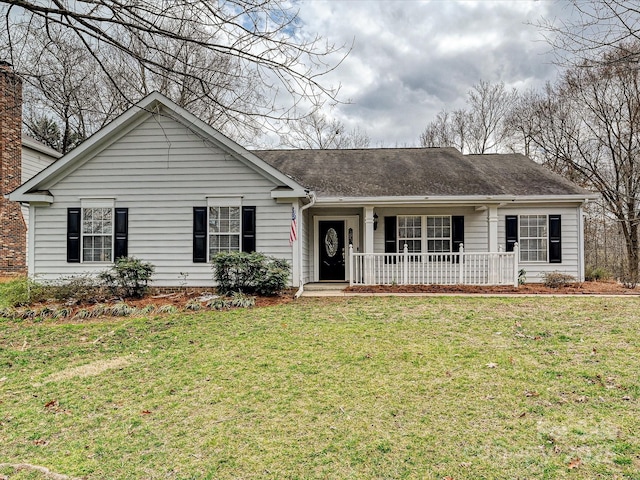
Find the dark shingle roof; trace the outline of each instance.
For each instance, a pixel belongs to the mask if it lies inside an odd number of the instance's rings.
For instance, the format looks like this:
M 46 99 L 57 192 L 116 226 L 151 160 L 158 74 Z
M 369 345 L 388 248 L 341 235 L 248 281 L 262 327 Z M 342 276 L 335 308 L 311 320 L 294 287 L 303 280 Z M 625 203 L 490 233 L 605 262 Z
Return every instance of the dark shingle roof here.
M 384 148 L 380 149 L 340 150 L 264 150 L 252 152 L 266 162 L 311 190 L 324 197 L 381 197 L 404 196 L 484 196 L 513 195 L 524 196 L 547 195 L 590 195 L 587 191 L 520 154 L 464 155 L 454 148 Z

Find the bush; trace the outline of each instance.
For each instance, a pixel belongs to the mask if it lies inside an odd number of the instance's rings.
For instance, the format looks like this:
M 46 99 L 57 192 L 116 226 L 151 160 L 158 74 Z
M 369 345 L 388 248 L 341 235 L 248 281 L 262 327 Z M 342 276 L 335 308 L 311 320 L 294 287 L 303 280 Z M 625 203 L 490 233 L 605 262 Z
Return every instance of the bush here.
M 148 288 L 148 283 L 155 269 L 151 263 L 142 261 L 134 257 L 122 257 L 117 259 L 115 263 L 109 270 L 100 273 L 98 277 L 103 281 L 113 294 L 126 298 L 137 297 L 142 297 L 146 292 Z
M 602 267 L 596 267 L 588 266 L 585 270 L 585 280 L 590 281 L 603 281 L 608 280 L 612 278 L 612 274 L 606 269 Z
M 524 269 L 520 269 L 518 273 L 518 285 L 525 285 L 526 283 L 526 270 Z
M 628 274 L 624 274 L 620 279 L 620 281 L 625 288 L 630 289 L 635 289 L 637 285 L 638 281 L 636 277 Z
M 105 295 L 102 287 L 100 283 L 95 277 L 88 274 L 81 274 L 76 276 L 64 277 L 57 281 L 46 285 L 44 289 L 48 296 L 60 302 L 64 302 L 70 304 L 75 304 L 95 302 L 103 300 Z
M 559 288 L 571 283 L 577 282 L 574 276 L 556 271 L 544 273 L 543 276 L 543 282 L 546 287 L 555 288 Z
M 30 279 L 24 278 L 19 278 L 3 284 L 1 285 L 0 294 L 3 297 L 1 303 L 13 307 L 30 305 L 30 304 L 38 302 L 46 298 L 46 292 L 44 287 Z
M 275 295 L 286 287 L 290 272 L 290 266 L 285 260 L 279 259 L 256 252 L 252 253 L 236 252 L 220 252 L 212 257 L 212 265 L 214 272 L 214 279 L 217 283 L 218 292 L 223 295 L 228 295 L 234 292 L 239 292 L 247 294 L 254 294 L 266 296 Z

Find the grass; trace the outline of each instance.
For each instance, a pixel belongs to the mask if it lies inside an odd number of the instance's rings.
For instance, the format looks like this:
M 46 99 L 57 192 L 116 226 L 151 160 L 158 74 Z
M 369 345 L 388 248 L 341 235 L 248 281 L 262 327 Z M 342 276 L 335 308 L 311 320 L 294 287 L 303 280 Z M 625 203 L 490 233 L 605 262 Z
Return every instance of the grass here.
M 361 297 L 333 299 L 302 299 L 296 303 L 264 308 L 71 322 L 0 321 L 0 464 L 35 464 L 72 478 L 111 479 L 325 478 L 330 479 L 389 478 L 431 479 L 600 478 L 638 479 L 640 470 L 639 357 L 640 337 L 637 298 L 557 298 Z M 33 469 L 20 470 L 4 465 L 0 473 L 12 479 L 43 479 L 47 476 Z

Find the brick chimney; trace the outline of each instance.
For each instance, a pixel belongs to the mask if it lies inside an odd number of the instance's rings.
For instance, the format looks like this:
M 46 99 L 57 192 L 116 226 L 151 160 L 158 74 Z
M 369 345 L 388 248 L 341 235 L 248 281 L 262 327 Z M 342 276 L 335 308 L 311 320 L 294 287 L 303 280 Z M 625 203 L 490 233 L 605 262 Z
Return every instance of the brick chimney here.
M 9 63 L 0 61 L 0 275 L 7 275 L 26 274 L 26 227 L 19 204 L 15 202 L 9 202 L 4 196 L 17 188 L 21 183 L 21 162 L 22 142 L 21 138 L 22 110 L 22 81 L 14 72 L 12 67 Z

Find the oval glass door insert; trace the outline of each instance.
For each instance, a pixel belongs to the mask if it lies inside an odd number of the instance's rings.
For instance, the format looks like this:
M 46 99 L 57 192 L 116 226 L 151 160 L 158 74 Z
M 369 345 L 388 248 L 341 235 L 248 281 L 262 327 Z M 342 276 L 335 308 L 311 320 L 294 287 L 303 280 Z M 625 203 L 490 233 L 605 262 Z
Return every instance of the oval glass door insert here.
M 328 257 L 334 257 L 338 250 L 338 236 L 336 230 L 333 228 L 329 228 L 326 233 L 324 241 L 325 241 L 325 249 Z

